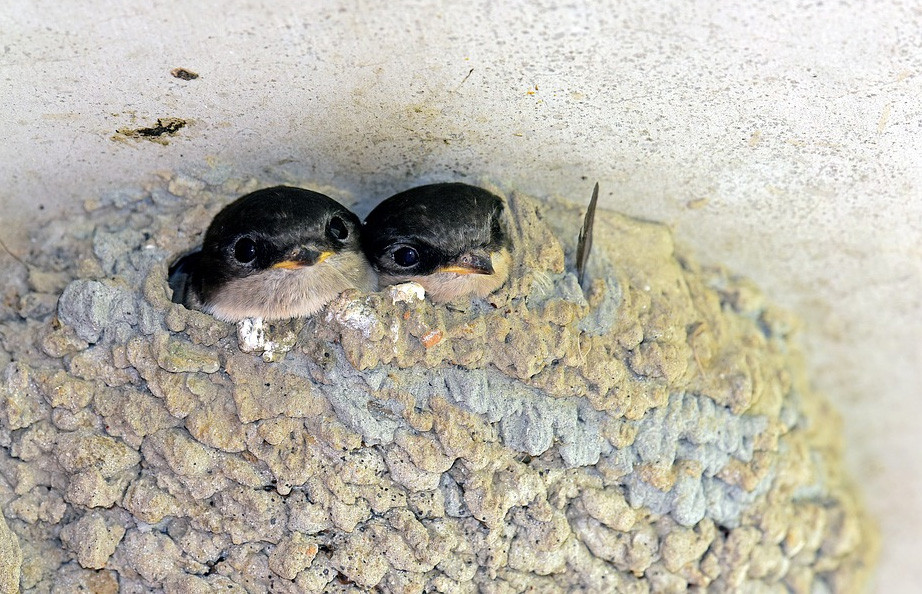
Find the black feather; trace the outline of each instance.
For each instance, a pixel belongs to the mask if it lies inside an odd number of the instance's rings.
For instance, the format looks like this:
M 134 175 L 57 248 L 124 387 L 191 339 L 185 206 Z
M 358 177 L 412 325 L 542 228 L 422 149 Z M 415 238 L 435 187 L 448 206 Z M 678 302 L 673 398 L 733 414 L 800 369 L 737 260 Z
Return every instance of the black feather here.
M 193 280 L 197 275 L 202 251 L 198 249 L 178 258 L 170 267 L 168 273 L 168 283 L 173 292 L 171 302 L 186 305 L 188 307 L 200 301 L 199 297 L 193 287 Z

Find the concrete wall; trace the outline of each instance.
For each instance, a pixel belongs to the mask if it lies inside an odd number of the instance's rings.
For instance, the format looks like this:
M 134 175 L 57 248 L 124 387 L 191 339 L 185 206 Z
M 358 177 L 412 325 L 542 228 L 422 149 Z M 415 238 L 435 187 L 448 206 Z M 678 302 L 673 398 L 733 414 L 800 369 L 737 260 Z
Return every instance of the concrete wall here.
M 777 3 L 758 9 L 745 2 L 623 2 L 611 9 L 606 3 L 520 2 L 356 2 L 160 2 L 144 8 L 135 3 L 8 0 L 0 12 L 0 236 L 15 252 L 26 253 L 26 231 L 104 191 L 135 187 L 161 169 L 175 169 L 197 175 L 243 175 L 314 180 L 380 198 L 422 180 L 484 179 L 539 195 L 562 195 L 586 201 L 594 181 L 601 182 L 603 206 L 671 224 L 704 261 L 720 262 L 756 280 L 770 295 L 806 320 L 805 340 L 815 381 L 844 413 L 849 463 L 885 529 L 879 592 L 909 591 L 922 581 L 922 458 L 917 423 L 922 414 L 922 113 L 922 12 L 899 2 Z M 151 126 L 166 116 L 188 121 L 166 145 L 116 136 L 116 130 Z M 201 75 L 187 82 L 170 75 L 179 66 Z

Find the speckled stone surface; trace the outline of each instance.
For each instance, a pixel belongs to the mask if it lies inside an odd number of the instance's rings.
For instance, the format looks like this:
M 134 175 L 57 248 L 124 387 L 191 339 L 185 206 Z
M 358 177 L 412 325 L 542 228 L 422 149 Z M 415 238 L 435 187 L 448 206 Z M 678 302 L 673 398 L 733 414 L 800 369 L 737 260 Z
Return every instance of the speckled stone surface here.
M 581 208 L 562 202 L 539 203 L 517 192 L 507 196 L 517 259 L 508 284 L 485 300 L 436 306 L 398 288 L 365 295 L 348 291 L 313 318 L 257 327 L 227 324 L 170 303 L 165 277 L 170 258 L 197 243 L 211 216 L 232 197 L 256 188 L 257 182 L 167 176 L 147 187 L 85 202 L 87 213 L 35 236 L 42 249 L 28 268 L 13 265 L 3 292 L 0 328 L 5 364 L 0 389 L 0 505 L 24 552 L 20 580 L 25 591 L 269 591 L 502 592 L 863 591 L 876 552 L 876 535 L 841 468 L 840 426 L 835 413 L 809 386 L 790 338 L 798 322 L 766 302 L 751 283 L 700 265 L 676 248 L 666 227 L 600 211 L 586 291 L 577 285 L 571 266 Z M 318 188 L 352 205 L 352 197 L 333 188 Z

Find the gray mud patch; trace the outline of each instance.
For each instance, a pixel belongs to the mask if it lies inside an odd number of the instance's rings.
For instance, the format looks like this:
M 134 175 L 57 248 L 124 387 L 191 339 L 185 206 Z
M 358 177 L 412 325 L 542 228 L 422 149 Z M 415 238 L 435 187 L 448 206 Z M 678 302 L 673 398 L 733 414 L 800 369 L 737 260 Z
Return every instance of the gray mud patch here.
M 767 304 L 750 283 L 702 266 L 676 248 L 667 228 L 599 210 L 585 294 L 576 281 L 573 262 L 582 211 L 572 204 L 508 195 L 517 256 L 509 283 L 484 301 L 437 306 L 387 288 L 375 294 L 345 293 L 312 319 L 242 329 L 171 303 L 165 273 L 172 258 L 197 244 L 213 215 L 231 199 L 265 184 L 220 177 L 201 179 L 176 176 L 86 202 L 86 216 L 56 223 L 35 236 L 27 268 L 0 254 L 6 282 L 0 291 L 0 503 L 9 531 L 0 523 L 0 591 L 48 591 L 283 592 L 503 592 L 862 591 L 877 547 L 875 534 L 841 469 L 838 419 L 806 380 L 791 338 L 797 321 Z M 352 207 L 355 201 L 331 188 L 318 188 Z

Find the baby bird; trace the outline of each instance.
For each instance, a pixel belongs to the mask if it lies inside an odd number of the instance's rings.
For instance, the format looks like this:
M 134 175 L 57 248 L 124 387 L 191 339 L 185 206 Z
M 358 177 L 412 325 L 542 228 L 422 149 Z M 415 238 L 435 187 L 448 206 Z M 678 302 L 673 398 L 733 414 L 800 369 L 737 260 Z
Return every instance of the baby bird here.
M 211 314 L 221 320 L 234 322 L 247 318 L 274 320 L 310 316 L 345 290 L 352 288 L 370 292 L 376 288 L 375 278 L 360 249 L 360 221 L 356 215 L 326 195 L 300 188 L 278 186 L 253 192 L 234 201 L 217 214 L 206 231 L 201 249 L 182 257 L 169 268 L 169 283 L 174 292 L 172 301 Z
M 362 248 L 383 286 L 411 281 L 421 285 L 434 302 L 443 303 L 465 296 L 484 297 L 501 287 L 510 275 L 512 244 L 504 223 L 504 204 L 501 198 L 481 188 L 461 183 L 439 183 L 412 188 L 386 199 L 369 214 L 364 223 L 362 235 Z

